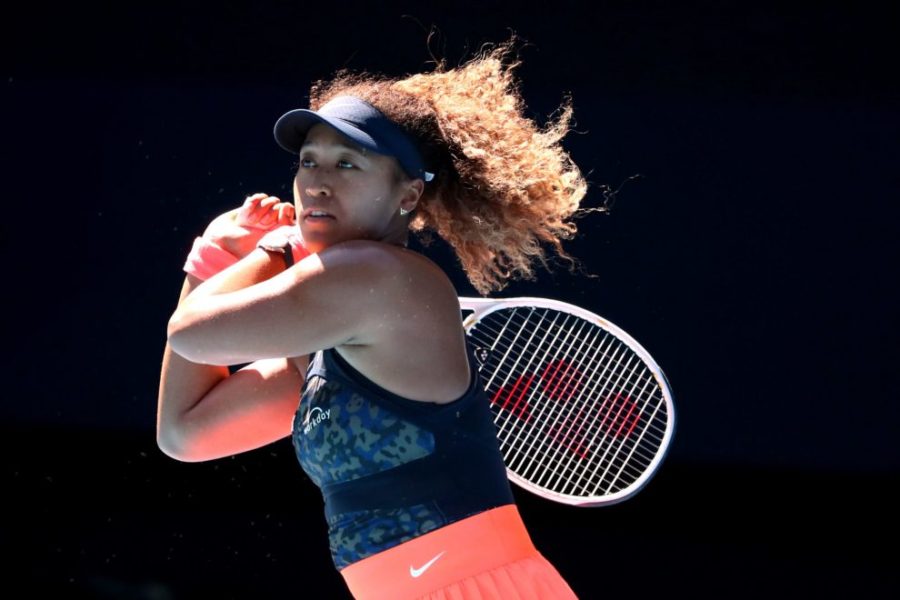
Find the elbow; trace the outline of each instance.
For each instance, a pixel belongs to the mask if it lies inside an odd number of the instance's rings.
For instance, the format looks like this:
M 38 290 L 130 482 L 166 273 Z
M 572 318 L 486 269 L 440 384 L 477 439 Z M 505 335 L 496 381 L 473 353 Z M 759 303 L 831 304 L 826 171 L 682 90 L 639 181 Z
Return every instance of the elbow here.
M 158 412 L 156 430 L 156 443 L 159 450 L 167 456 L 180 462 L 192 462 L 188 455 L 188 437 L 189 427 L 184 414 L 176 414 L 170 411 Z
M 158 431 L 156 439 L 157 446 L 162 453 L 175 460 L 182 462 L 187 462 L 183 458 L 181 450 L 176 443 L 172 440 L 170 435 L 165 435 L 159 432 Z
M 184 436 L 171 429 L 158 429 L 156 439 L 157 446 L 162 453 L 171 458 L 177 461 L 190 463 L 203 461 L 203 459 L 191 454 L 188 450 L 188 446 L 185 442 Z
M 195 344 L 191 343 L 191 332 L 182 316 L 177 311 L 170 319 L 167 326 L 167 341 L 172 351 L 191 362 L 198 364 L 205 364 L 205 361 L 195 353 Z
M 176 311 L 169 320 L 167 327 L 167 342 L 172 351 L 188 361 L 198 365 L 222 366 L 232 364 L 238 364 L 237 361 L 231 363 L 227 362 L 229 357 L 223 353 L 223 349 L 210 339 L 211 335 L 210 327 L 202 321 L 180 312 Z
M 180 435 L 175 427 L 160 424 L 157 426 L 156 439 L 157 446 L 161 452 L 169 457 L 182 462 L 189 462 L 185 460 L 185 454 L 183 450 L 184 445 L 182 441 L 183 436 Z
M 167 325 L 167 340 L 172 349 L 182 355 L 182 351 L 184 344 L 184 332 L 185 334 L 184 320 L 179 312 L 177 310 L 170 318 Z

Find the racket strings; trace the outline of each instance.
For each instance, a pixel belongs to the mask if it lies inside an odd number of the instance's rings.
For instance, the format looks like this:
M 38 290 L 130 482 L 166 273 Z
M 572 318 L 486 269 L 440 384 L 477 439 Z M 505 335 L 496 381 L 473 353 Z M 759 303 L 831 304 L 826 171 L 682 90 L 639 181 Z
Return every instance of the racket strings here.
M 485 381 L 487 388 L 495 389 L 493 385 L 493 378 L 499 375 L 503 375 L 506 368 L 505 380 L 500 383 L 500 386 L 506 384 L 511 376 L 515 376 L 516 372 L 516 364 L 509 366 L 502 359 L 492 369 L 492 376 Z M 518 349 L 518 353 L 527 355 L 528 354 L 537 355 L 537 348 L 522 347 Z M 649 371 L 640 374 L 640 376 L 644 376 L 648 382 L 655 383 L 655 379 Z M 513 344 L 508 344 L 507 353 L 515 349 Z M 489 363 L 485 362 L 482 367 L 482 371 L 487 367 L 492 367 Z M 477 341 L 479 336 L 473 334 L 469 335 Z M 494 339 L 494 349 L 499 339 L 498 337 Z M 496 330 L 487 329 L 493 333 L 497 333 Z M 662 433 L 662 429 L 658 428 L 658 432 Z M 602 393 L 602 388 L 599 393 Z
M 486 350 L 482 366 L 483 379 L 490 394 L 505 460 L 511 470 L 548 487 L 581 493 L 609 492 L 628 485 L 644 471 L 638 462 L 648 464 L 655 456 L 665 430 L 665 410 L 655 378 L 628 346 L 595 324 L 559 311 L 528 308 L 496 311 L 470 329 L 470 338 Z M 542 394 L 550 398 L 541 398 L 539 412 L 533 415 L 528 411 L 535 397 Z M 593 415 L 584 415 L 585 409 L 603 397 Z M 540 427 L 524 427 L 532 417 L 540 423 Z M 538 382 L 533 385 L 537 372 L 536 363 L 543 366 Z M 612 389 L 620 390 L 616 397 L 609 397 Z
M 517 351 L 515 355 L 519 357 L 508 369 L 493 398 L 495 404 L 513 376 L 518 373 L 516 382 L 503 403 L 500 409 L 506 408 L 511 398 L 515 397 L 515 401 L 508 411 L 498 411 L 495 421 L 499 428 L 501 438 L 512 443 L 511 447 L 519 446 L 521 441 L 515 431 L 515 425 L 533 418 L 528 408 L 533 405 L 532 399 L 537 388 L 532 388 L 531 384 L 537 372 L 530 371 L 535 360 L 540 361 L 546 356 L 541 356 L 541 352 L 535 350 L 530 352 Z M 532 329 L 525 345 L 526 349 L 530 345 L 536 334 L 543 328 L 545 333 L 538 343 L 538 349 L 546 342 L 549 334 L 555 332 L 554 336 L 550 343 L 555 344 L 559 334 L 565 330 L 565 320 L 561 327 L 555 327 L 556 317 L 551 324 L 545 324 L 544 319 L 545 315 L 541 314 L 541 320 Z M 519 359 L 525 356 L 529 357 L 528 363 L 520 371 L 519 366 Z M 518 350 L 515 345 L 516 340 L 512 341 L 506 355 L 513 350 Z M 494 374 L 503 374 L 503 369 L 494 369 Z M 519 327 L 519 333 L 529 331 L 524 327 Z M 516 463 L 511 459 L 510 467 L 516 469 Z M 505 420 L 501 424 L 500 417 L 505 414 Z M 526 376 L 525 385 L 521 385 Z M 524 396 L 529 392 L 529 397 Z
M 534 399 L 543 385 L 545 392 L 550 398 L 563 397 L 572 381 L 568 378 L 572 365 L 570 352 L 576 345 L 584 329 L 583 325 L 576 330 L 566 325 L 570 317 L 567 315 L 565 320 L 556 330 L 552 341 L 543 355 L 536 351 L 532 355 L 547 366 L 542 370 L 539 384 L 530 389 L 527 405 L 534 405 Z M 555 412 L 548 401 L 537 405 L 539 411 L 531 416 L 535 422 L 541 424 L 534 443 L 530 440 L 523 440 L 521 434 L 526 429 L 519 426 L 516 437 L 511 440 L 512 446 L 520 449 L 532 446 L 543 446 L 558 441 L 559 433 L 558 424 L 563 411 Z M 528 461 L 526 453 L 520 452 L 515 460 L 510 460 L 509 467 L 527 477 L 528 466 L 533 465 L 535 461 Z M 543 343 L 553 331 L 552 327 L 544 337 Z M 559 338 L 560 332 L 564 334 L 561 342 Z M 553 349 L 552 355 L 549 350 Z
M 583 408 L 573 417 L 571 413 L 563 416 L 563 424 L 574 429 L 570 434 L 570 443 L 559 446 L 553 454 L 540 455 L 531 463 L 531 467 L 524 475 L 540 485 L 555 489 L 571 489 L 580 485 L 583 489 L 575 491 L 585 492 L 590 482 L 595 481 L 598 486 L 606 479 L 609 483 L 604 494 L 614 487 L 624 474 L 628 475 L 634 470 L 614 469 L 612 477 L 608 477 L 610 470 L 618 464 L 625 466 L 619 460 L 621 452 L 626 451 L 632 431 L 638 422 L 639 412 L 630 419 L 636 405 L 612 402 L 607 402 L 596 411 L 594 417 L 583 414 Z M 608 373 L 596 379 L 595 386 L 615 375 Z M 584 463 L 586 458 L 596 466 L 592 472 L 588 471 L 589 465 Z M 640 448 L 640 444 L 632 444 L 632 450 Z M 609 387 L 609 383 L 602 383 L 603 387 Z M 614 423 L 619 423 L 618 429 L 613 427 Z M 572 439 L 578 446 L 572 447 Z M 623 427 L 630 425 L 623 433 Z M 627 405 L 629 409 L 622 414 Z M 600 466 L 603 471 L 598 474 Z
M 499 384 L 500 388 L 508 382 L 510 377 L 515 376 L 517 364 L 509 365 L 505 358 L 515 349 L 519 356 L 526 355 L 538 356 L 539 352 L 538 347 L 531 348 L 526 345 L 516 349 L 514 341 L 504 344 L 507 346 L 504 357 L 493 366 L 487 361 L 482 366 L 482 371 L 488 366 L 492 374 L 485 382 L 486 389 L 498 389 L 493 386 L 494 378 L 498 375 L 505 375 L 504 380 Z M 502 332 L 488 327 L 482 327 L 480 323 L 478 331 L 469 332 L 474 341 L 483 341 L 487 339 L 492 339 L 491 350 L 495 350 L 501 339 Z M 646 378 L 647 382 L 655 385 L 656 381 L 651 372 L 648 370 L 638 375 Z M 484 329 L 491 333 L 491 338 L 480 337 L 477 333 Z M 656 425 L 655 429 L 661 436 L 664 432 L 664 428 Z M 524 326 L 520 326 L 519 335 L 528 329 Z M 608 365 L 615 365 L 615 361 L 607 360 Z M 601 389 L 596 393 L 601 394 L 605 390 Z M 601 329 L 591 325 L 592 328 L 601 331 Z M 614 340 L 614 336 L 606 335 Z M 591 397 L 592 401 L 597 398 Z
M 597 466 L 607 464 L 599 480 L 603 480 L 612 462 L 618 455 L 618 449 L 614 450 L 616 439 L 626 441 L 637 422 L 636 418 L 630 421 L 631 425 L 624 435 L 621 435 L 623 429 L 629 422 L 629 418 L 635 407 L 633 403 L 625 415 L 621 414 L 626 404 L 613 402 L 607 402 L 605 412 L 602 407 L 597 411 L 594 423 L 582 420 L 581 424 L 573 435 L 581 434 L 582 438 L 579 455 L 575 452 L 559 453 L 551 457 L 557 460 L 552 469 L 549 462 L 545 465 L 543 460 L 534 461 L 531 470 L 526 473 L 526 477 L 536 477 L 536 484 L 556 488 L 562 485 L 570 487 L 584 481 L 583 476 L 581 482 L 572 478 L 576 457 L 583 459 L 590 448 L 596 448 L 595 453 L 603 449 L 603 453 L 593 461 Z M 608 372 L 595 379 L 594 387 L 613 374 Z M 620 424 L 617 430 L 604 426 L 607 422 Z M 591 425 L 595 423 L 603 415 L 598 426 L 591 431 Z M 538 476 L 541 472 L 540 467 L 545 467 L 542 475 Z M 568 471 L 569 476 L 565 478 L 561 477 Z M 599 439 L 596 437 L 602 433 L 603 438 Z M 607 382 L 603 387 L 609 387 Z
M 539 414 L 539 418 L 550 425 L 543 428 L 545 434 L 550 434 L 545 439 L 561 444 L 559 448 L 565 451 L 568 447 L 569 452 L 556 453 L 555 460 L 557 464 L 554 468 L 558 475 L 565 475 L 566 477 L 563 483 L 573 484 L 570 467 L 577 453 L 581 453 L 587 452 L 587 446 L 595 443 L 598 430 L 591 431 L 589 427 L 588 428 L 582 427 L 581 433 L 582 441 L 576 443 L 582 444 L 582 448 L 572 448 L 572 440 L 561 439 L 560 434 L 562 430 L 559 428 L 560 422 L 564 423 L 567 428 L 569 426 L 568 422 L 576 408 L 570 405 L 568 412 L 559 412 L 554 419 L 551 413 Z M 538 467 L 546 467 L 549 463 L 548 457 L 554 459 L 554 454 L 540 453 L 541 448 L 538 447 L 536 456 L 545 458 L 542 460 L 537 460 L 525 461 L 521 464 L 527 465 L 531 464 L 531 468 L 523 473 L 527 477 L 534 478 L 533 471 L 537 471 Z M 607 456 L 610 460 L 615 460 L 619 449 L 614 450 L 607 445 L 605 453 L 601 457 L 601 464 L 605 464 Z M 634 470 L 625 471 L 621 468 L 616 471 L 616 479 L 621 478 L 623 471 L 626 475 Z M 519 464 L 511 460 L 510 462 L 513 469 L 522 471 Z M 519 458 L 535 458 L 529 452 Z M 551 472 L 547 469 L 540 471 L 546 475 Z M 548 483 L 542 479 L 538 482 L 542 485 Z M 608 430 L 612 431 L 607 427 L 602 427 L 599 431 Z M 577 383 L 573 384 L 570 380 L 569 384 L 576 388 Z M 580 338 L 577 334 L 573 339 L 577 341 Z M 606 418 L 608 419 L 611 413 L 607 411 Z M 612 463 L 609 467 L 615 467 L 617 463 Z M 579 460 L 575 467 L 581 467 Z M 603 473 L 604 477 L 609 468 L 608 467 Z M 627 446 L 622 446 L 622 449 L 627 450 Z M 507 450 L 507 458 L 509 458 L 509 453 Z M 587 439 L 593 436 L 593 440 Z M 506 440 L 509 441 L 508 435 Z M 582 454 L 581 458 L 585 458 Z M 520 445 L 522 444 L 519 438 Z

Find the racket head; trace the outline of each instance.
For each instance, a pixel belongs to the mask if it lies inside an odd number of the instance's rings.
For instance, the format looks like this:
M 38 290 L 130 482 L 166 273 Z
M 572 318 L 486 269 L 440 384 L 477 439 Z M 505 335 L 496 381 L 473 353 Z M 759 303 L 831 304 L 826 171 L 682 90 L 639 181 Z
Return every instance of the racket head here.
M 525 297 L 508 299 L 460 298 L 461 309 L 472 311 L 462 323 L 475 352 L 479 370 L 492 410 L 509 481 L 530 492 L 554 502 L 586 507 L 616 504 L 634 495 L 646 485 L 663 462 L 675 431 L 675 414 L 672 390 L 664 373 L 648 351 L 622 328 L 594 313 L 568 303 L 545 298 Z

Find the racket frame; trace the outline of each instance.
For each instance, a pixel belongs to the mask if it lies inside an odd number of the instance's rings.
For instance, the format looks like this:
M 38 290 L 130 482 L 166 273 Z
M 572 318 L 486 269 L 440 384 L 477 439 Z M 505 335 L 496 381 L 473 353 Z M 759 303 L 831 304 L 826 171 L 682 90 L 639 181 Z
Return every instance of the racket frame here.
M 483 319 L 495 311 L 513 308 L 541 308 L 554 310 L 573 315 L 596 325 L 615 337 L 630 348 L 644 363 L 657 381 L 666 406 L 666 425 L 663 437 L 654 456 L 638 478 L 624 489 L 602 496 L 580 496 L 556 492 L 535 484 L 507 467 L 508 479 L 518 486 L 540 497 L 556 502 L 575 506 L 586 507 L 616 504 L 632 496 L 641 490 L 655 474 L 667 454 L 675 429 L 675 414 L 672 391 L 667 378 L 655 360 L 645 348 L 623 329 L 603 317 L 575 305 L 561 301 L 537 297 L 521 297 L 502 299 L 466 297 L 459 297 L 461 311 L 472 311 L 462 320 L 467 339 L 471 330 Z

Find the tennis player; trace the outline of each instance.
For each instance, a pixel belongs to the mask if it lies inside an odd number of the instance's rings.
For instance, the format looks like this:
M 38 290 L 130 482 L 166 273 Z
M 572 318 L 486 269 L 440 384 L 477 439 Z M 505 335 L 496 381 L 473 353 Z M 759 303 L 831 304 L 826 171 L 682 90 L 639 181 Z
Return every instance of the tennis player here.
M 162 452 L 180 461 L 205 461 L 249 451 L 290 435 L 299 463 L 323 494 L 333 561 L 355 599 L 401 600 L 410 598 L 496 600 L 577 598 L 570 586 L 534 546 L 518 512 L 499 450 L 492 415 L 462 328 L 457 293 L 445 273 L 432 260 L 406 248 L 409 231 L 434 231 L 451 245 L 473 286 L 484 295 L 514 278 L 532 277 L 534 263 L 544 261 L 546 244 L 565 257 L 561 242 L 576 231 L 571 221 L 587 188 L 581 173 L 560 146 L 572 115 L 568 102 L 550 125 L 542 128 L 525 116 L 513 72 L 510 43 L 479 55 L 460 67 L 395 79 L 343 71 L 312 86 L 309 109 L 291 110 L 276 121 L 275 141 L 298 158 L 292 204 L 263 193 L 251 195 L 243 205 L 216 218 L 196 241 L 183 267 L 187 274 L 177 308 L 169 321 L 159 392 L 157 439 Z M 228 365 L 245 365 L 230 374 Z

